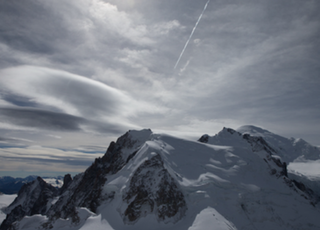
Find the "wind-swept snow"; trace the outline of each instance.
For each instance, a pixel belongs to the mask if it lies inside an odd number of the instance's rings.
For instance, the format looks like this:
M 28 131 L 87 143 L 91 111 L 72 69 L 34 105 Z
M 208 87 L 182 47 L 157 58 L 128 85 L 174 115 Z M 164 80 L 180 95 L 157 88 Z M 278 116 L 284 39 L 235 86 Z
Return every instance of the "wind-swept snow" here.
M 99 216 L 92 216 L 88 218 L 84 225 L 78 230 L 114 230 L 110 225 L 105 219 L 101 219 L 101 215 L 97 215 Z
M 191 230 L 210 229 L 233 230 L 237 229 L 256 230 L 280 229 L 285 230 L 307 230 L 320 229 L 318 197 L 308 189 L 308 183 L 299 183 L 290 178 L 291 169 L 287 170 L 284 160 L 297 159 L 299 152 L 307 158 L 315 157 L 317 153 L 309 144 L 299 140 L 288 139 L 254 126 L 244 126 L 237 131 L 225 128 L 215 136 L 204 135 L 200 138 L 201 142 L 182 139 L 162 134 L 153 134 L 151 130 L 131 131 L 119 138 L 117 142 L 110 145 L 109 158 L 98 159 L 92 166 L 101 170 L 105 169 L 100 187 L 95 188 L 104 199 L 99 200 L 94 203 L 95 213 L 91 212 L 90 206 L 78 208 L 71 218 L 65 219 L 58 219 L 51 222 L 44 216 L 25 217 L 20 223 L 20 229 L 27 224 L 28 220 L 34 218 L 33 225 L 37 220 L 43 223 L 51 224 L 52 229 L 80 229 L 147 230 Z M 65 192 L 55 204 L 63 203 L 63 199 L 74 196 L 77 189 L 69 190 Z M 85 193 L 86 189 L 81 188 L 81 194 L 77 194 L 78 199 L 89 199 L 91 193 Z M 110 170 L 110 160 L 118 165 L 111 166 L 117 170 Z M 77 184 L 81 184 L 84 177 L 79 177 Z M 72 222 L 72 218 L 79 219 L 79 222 Z M 95 175 L 95 180 L 100 179 Z
M 214 208 L 208 207 L 200 212 L 196 217 L 196 218 L 192 225 L 188 230 L 203 230 L 207 229 L 224 230 L 236 230 L 237 228 L 230 222 L 224 218 L 221 214 L 217 212 Z
M 249 134 L 252 136 L 256 136 L 263 137 L 268 143 L 278 154 L 282 159 L 283 161 L 288 162 L 292 162 L 299 159 L 296 158 L 311 160 L 318 160 L 320 157 L 320 152 L 319 148 L 311 145 L 302 139 L 298 138 L 286 138 L 273 133 L 258 127 L 254 126 L 243 126 L 239 128 L 238 127 L 237 131 L 242 134 Z

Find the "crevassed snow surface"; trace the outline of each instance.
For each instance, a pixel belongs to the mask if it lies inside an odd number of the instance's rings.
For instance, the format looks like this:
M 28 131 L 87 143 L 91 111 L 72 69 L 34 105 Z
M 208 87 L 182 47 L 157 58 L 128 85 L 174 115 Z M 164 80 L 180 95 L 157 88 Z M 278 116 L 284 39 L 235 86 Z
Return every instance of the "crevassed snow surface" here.
M 13 201 L 17 196 L 16 194 L 12 195 L 1 194 L 0 197 L 0 225 L 2 222 L 6 217 L 6 214 L 1 210 L 3 209 L 11 204 Z

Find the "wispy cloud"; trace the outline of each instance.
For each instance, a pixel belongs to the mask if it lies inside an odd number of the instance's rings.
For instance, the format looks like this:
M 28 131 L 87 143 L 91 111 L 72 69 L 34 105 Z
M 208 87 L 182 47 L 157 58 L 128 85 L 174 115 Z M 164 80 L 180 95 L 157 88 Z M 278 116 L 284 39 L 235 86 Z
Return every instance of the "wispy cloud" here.
M 1 171 L 24 171 L 28 173 L 35 172 L 48 172 L 46 171 L 55 172 L 65 172 L 67 168 L 67 170 L 71 172 L 81 172 L 85 170 L 92 162 L 95 158 L 101 156 L 102 154 L 88 154 L 76 151 L 65 151 L 53 148 L 49 148 L 38 146 L 30 146 L 26 148 L 5 148 L 1 149 L 0 164 Z
M 278 131 L 283 134 L 303 137 L 318 145 L 319 135 L 319 89 L 320 57 L 318 52 L 320 31 L 319 1 L 250 1 L 232 2 L 211 0 L 203 14 L 203 8 L 208 1 L 186 1 L 178 0 L 162 2 L 154 0 L 119 1 L 115 0 L 98 0 L 42 1 L 32 0 L 27 1 L 0 1 L 0 67 L 0 82 L 1 136 L 30 139 L 41 146 L 61 145 L 70 147 L 70 143 L 90 145 L 86 140 L 102 141 L 105 134 L 110 141 L 131 128 L 139 129 L 145 127 L 170 133 L 206 133 L 213 134 L 224 126 L 237 126 L 243 124 L 254 124 Z M 201 20 L 192 36 L 193 41 L 188 44 L 179 62 L 180 71 L 172 70 L 200 14 Z M 49 135 L 62 137 L 57 139 Z

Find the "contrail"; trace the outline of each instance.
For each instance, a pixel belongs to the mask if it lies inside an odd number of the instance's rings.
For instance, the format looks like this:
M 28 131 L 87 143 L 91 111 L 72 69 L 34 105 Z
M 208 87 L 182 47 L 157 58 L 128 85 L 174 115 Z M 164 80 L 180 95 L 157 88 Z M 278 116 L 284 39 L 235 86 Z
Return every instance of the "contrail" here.
M 185 50 L 188 45 L 188 44 L 194 33 L 206 9 L 210 1 L 211 0 L 208 0 L 204 7 L 204 8 L 195 25 L 185 45 L 176 63 L 174 67 L 175 70 L 177 66 L 178 65 L 183 54 Z

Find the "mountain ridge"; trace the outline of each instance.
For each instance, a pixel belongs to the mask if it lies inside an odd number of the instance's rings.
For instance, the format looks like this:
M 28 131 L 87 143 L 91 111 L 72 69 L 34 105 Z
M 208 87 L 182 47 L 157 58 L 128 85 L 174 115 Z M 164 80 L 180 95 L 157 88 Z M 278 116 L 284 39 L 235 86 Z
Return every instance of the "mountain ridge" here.
M 108 229 L 203 229 L 203 223 L 219 226 L 224 229 L 314 229 L 320 226 L 316 219 L 319 214 L 319 195 L 302 183 L 288 177 L 286 160 L 293 159 L 296 155 L 288 157 L 289 152 L 300 148 L 306 158 L 314 158 L 316 153 L 306 145 L 294 146 L 294 142 L 257 127 L 247 126 L 237 130 L 225 128 L 214 136 L 204 135 L 197 141 L 186 140 L 163 134 L 155 134 L 149 129 L 138 131 L 128 131 L 115 142 L 111 142 L 104 156 L 96 159 L 86 171 L 72 178 L 65 178 L 66 184 L 64 188 L 50 194 L 43 199 L 46 209 L 37 215 L 27 218 L 19 216 L 14 220 L 15 207 L 11 205 L 7 208 L 8 216 L 0 228 L 9 227 L 13 229 L 85 229 L 92 221 L 98 226 L 108 225 Z M 19 209 L 28 210 L 28 203 Z M 294 219 L 298 214 L 301 220 Z M 28 187 L 36 186 L 31 182 Z M 19 204 L 20 194 L 16 199 Z
M 29 182 L 36 180 L 38 176 L 34 175 L 30 175 L 24 178 L 17 177 L 5 176 L 0 177 L 0 192 L 4 193 L 5 194 L 17 194 L 23 185 Z M 63 177 L 62 176 L 58 176 L 56 177 L 42 177 L 46 182 L 51 184 L 56 187 L 61 187 L 63 184 L 62 179 L 63 181 Z

